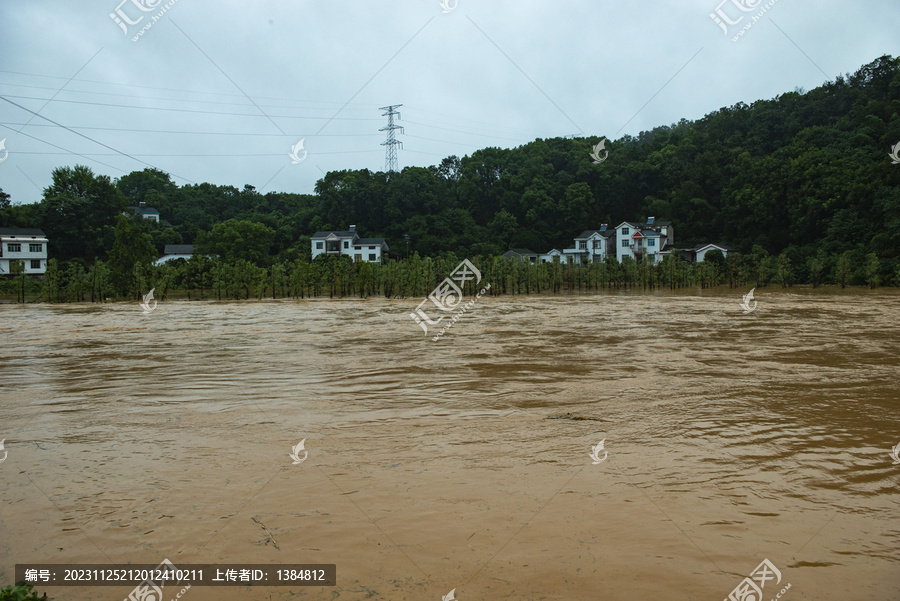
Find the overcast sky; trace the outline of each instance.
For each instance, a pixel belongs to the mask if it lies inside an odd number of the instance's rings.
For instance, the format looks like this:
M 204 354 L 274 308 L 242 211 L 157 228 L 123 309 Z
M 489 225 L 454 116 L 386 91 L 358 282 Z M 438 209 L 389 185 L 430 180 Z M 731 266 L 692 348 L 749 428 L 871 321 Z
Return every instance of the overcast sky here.
M 55 167 L 81 164 L 114 178 L 151 165 L 170 173 L 178 184 L 207 182 L 270 191 L 310 193 L 325 171 L 347 169 L 385 169 L 383 105 L 400 104 L 398 166 L 431 165 L 450 155 L 464 156 L 486 146 L 516 147 L 536 138 L 595 134 L 613 139 L 704 115 L 727 105 L 770 98 L 799 87 L 808 90 L 886 54 L 900 55 L 899 0 L 648 0 L 643 2 L 616 0 L 443 0 L 343 1 L 305 0 L 31 0 L 0 0 L 0 139 L 6 139 L 0 154 L 0 186 L 17 203 L 37 202 Z M 303 145 L 295 163 L 288 153 L 302 139 Z

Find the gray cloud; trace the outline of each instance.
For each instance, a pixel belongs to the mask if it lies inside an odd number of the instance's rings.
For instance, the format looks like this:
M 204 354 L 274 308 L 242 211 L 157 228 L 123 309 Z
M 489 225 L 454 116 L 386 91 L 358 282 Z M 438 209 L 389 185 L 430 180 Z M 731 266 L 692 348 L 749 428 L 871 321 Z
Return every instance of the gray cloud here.
M 0 186 L 17 202 L 37 202 L 55 167 L 79 163 L 115 178 L 150 164 L 178 176 L 175 181 L 257 186 L 262 191 L 311 192 L 322 171 L 367 168 L 380 171 L 384 164 L 381 106 L 402 103 L 400 166 L 435 164 L 452 153 L 461 156 L 487 146 L 514 147 L 534 139 L 577 134 L 617 137 L 703 115 L 741 101 L 749 103 L 801 87 L 809 89 L 885 54 L 900 54 L 894 25 L 900 20 L 900 5 L 894 0 L 857 2 L 779 0 L 735 43 L 709 18 L 720 0 L 687 0 L 651 2 L 459 0 L 455 9 L 443 14 L 438 0 L 353 2 L 245 2 L 178 0 L 134 43 L 130 38 L 167 3 L 143 13 L 129 0 L 120 9 L 133 20 L 145 16 L 126 36 L 110 17 L 121 0 L 48 1 L 0 5 L 0 95 L 59 124 L 55 125 L 0 100 L 0 132 L 10 156 L 0 165 Z M 308 156 L 303 162 L 291 165 L 290 148 L 303 137 Z M 734 32 L 764 6 L 743 14 L 729 0 L 721 9 L 733 18 L 746 15 Z M 131 156 L 123 156 L 70 130 Z

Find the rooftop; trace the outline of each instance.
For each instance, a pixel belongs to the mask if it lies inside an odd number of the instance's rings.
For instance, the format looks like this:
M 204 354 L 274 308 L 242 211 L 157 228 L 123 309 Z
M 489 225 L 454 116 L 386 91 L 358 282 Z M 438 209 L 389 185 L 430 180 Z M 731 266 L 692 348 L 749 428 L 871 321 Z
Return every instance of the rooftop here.
M 44 233 L 41 229 L 35 228 L 14 228 L 2 227 L 0 230 L 0 235 L 7 236 L 39 237 L 45 237 Z
M 335 237 L 342 238 L 352 238 L 358 236 L 358 232 L 352 231 L 329 230 L 327 231 L 318 231 L 313 234 L 310 238 L 326 238 L 333 234 Z
M 164 255 L 183 254 L 192 255 L 194 251 L 194 245 L 186 244 L 166 244 L 164 247 Z
M 383 238 L 360 238 L 354 241 L 354 246 L 371 245 L 378 245 L 385 244 L 386 240 Z

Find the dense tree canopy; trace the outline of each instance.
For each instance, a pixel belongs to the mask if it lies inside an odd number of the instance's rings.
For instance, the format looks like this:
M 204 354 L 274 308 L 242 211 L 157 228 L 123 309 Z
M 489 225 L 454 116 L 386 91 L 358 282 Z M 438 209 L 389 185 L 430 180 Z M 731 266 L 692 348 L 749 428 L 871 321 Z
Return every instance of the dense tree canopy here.
M 798 90 L 770 99 L 724 107 L 704 117 L 605 142 L 609 158 L 595 165 L 589 153 L 602 137 L 538 139 L 514 149 L 484 148 L 464 157 L 451 156 L 431 167 L 410 167 L 392 174 L 361 169 L 328 172 L 316 185 L 315 194 L 259 193 L 250 185 L 242 189 L 205 183 L 178 187 L 166 173 L 151 168 L 133 172 L 113 182 L 83 166 L 59 167 L 38 205 L 8 205 L 0 194 L 0 226 L 42 227 L 51 239 L 51 257 L 86 261 L 109 258 L 115 239 L 116 218 L 127 207 L 142 202 L 159 210 L 169 225 L 141 224 L 158 253 L 167 242 L 194 243 L 229 262 L 244 260 L 260 267 L 309 257 L 309 236 L 316 231 L 357 225 L 364 237 L 385 236 L 395 255 L 405 255 L 407 235 L 410 253 L 434 257 L 448 253 L 463 257 L 498 255 L 512 247 L 526 247 L 538 252 L 570 246 L 573 237 L 583 230 L 651 216 L 673 222 L 678 248 L 704 242 L 721 242 L 760 262 L 782 255 L 781 275 L 810 282 L 849 273 L 847 281 L 867 281 L 866 270 L 877 269 L 883 282 L 900 268 L 900 169 L 886 154 L 900 139 L 900 60 L 886 56 L 808 92 Z

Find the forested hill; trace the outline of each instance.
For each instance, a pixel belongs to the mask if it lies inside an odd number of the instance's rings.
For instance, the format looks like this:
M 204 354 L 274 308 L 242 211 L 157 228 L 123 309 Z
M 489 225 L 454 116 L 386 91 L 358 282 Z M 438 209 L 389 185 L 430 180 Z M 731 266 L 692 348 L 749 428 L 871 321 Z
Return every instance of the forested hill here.
M 210 184 L 175 186 L 167 174 L 152 170 L 136 171 L 114 182 L 83 167 L 56 169 L 40 203 L 0 208 L 0 226 L 41 227 L 51 237 L 51 257 L 102 259 L 111 250 L 116 217 L 125 206 L 143 202 L 158 209 L 173 228 L 150 228 L 154 244 L 203 241 L 249 225 L 224 220 L 250 221 L 262 245 L 253 260 L 296 259 L 309 251 L 308 236 L 317 230 L 358 226 L 364 237 L 385 236 L 393 252 L 404 253 L 407 234 L 411 250 L 427 256 L 450 250 L 460 256 L 499 254 L 512 247 L 526 247 L 538 252 L 571 245 L 573 237 L 583 230 L 651 216 L 674 222 L 677 247 L 703 242 L 721 242 L 747 253 L 757 244 L 774 255 L 788 249 L 802 260 L 816 252 L 874 254 L 893 263 L 900 253 L 900 164 L 893 164 L 887 153 L 900 141 L 900 60 L 886 55 L 844 77 L 807 92 L 787 92 L 775 98 L 723 108 L 701 118 L 606 142 L 608 159 L 595 165 L 589 154 L 602 135 L 571 139 L 539 139 L 515 149 L 485 148 L 463 158 L 450 157 L 433 167 L 411 167 L 392 175 L 363 169 L 330 172 L 316 184 L 316 194 L 267 193 Z

